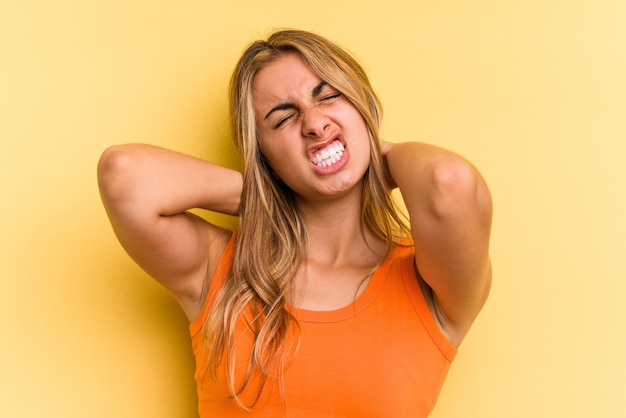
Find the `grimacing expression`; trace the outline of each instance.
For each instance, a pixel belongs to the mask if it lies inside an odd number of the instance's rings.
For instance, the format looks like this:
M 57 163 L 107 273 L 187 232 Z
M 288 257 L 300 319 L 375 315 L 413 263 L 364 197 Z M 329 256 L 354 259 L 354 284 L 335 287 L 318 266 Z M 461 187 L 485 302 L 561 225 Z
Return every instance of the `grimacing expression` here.
M 252 89 L 260 149 L 276 175 L 302 198 L 328 198 L 346 193 L 359 184 L 369 164 L 370 158 L 369 133 L 362 116 L 349 100 L 336 89 L 316 75 L 297 53 L 288 53 L 267 64 L 255 76 Z

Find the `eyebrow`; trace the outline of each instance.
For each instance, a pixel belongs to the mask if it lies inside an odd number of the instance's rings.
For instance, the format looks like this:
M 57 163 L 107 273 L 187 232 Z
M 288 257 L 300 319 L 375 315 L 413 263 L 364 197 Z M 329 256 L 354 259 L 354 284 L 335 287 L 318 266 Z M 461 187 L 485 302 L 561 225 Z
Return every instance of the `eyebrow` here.
M 313 98 L 317 97 L 325 86 L 329 84 L 325 81 L 321 81 L 318 85 L 313 88 L 311 95 Z
M 265 115 L 264 120 L 267 120 L 271 114 L 277 111 L 285 110 L 290 109 L 296 109 L 297 107 L 295 103 L 289 102 L 284 102 L 286 103 L 281 103 L 274 107 Z M 328 84 L 326 81 L 322 81 L 312 89 L 311 93 L 311 97 L 315 98 L 320 94 L 322 90 Z

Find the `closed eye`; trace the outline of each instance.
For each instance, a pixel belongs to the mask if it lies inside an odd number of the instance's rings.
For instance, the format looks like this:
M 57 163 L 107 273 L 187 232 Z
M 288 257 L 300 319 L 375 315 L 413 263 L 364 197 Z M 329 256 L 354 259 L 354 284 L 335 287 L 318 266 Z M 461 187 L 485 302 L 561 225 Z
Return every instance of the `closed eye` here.
M 325 81 L 321 81 L 312 91 L 312 97 L 321 102 L 331 102 L 336 99 L 343 95 L 329 84 Z
M 338 92 L 322 97 L 321 100 L 322 101 L 331 101 L 338 98 L 342 96 L 342 94 Z
M 281 126 L 295 115 L 294 113 L 288 115 L 287 116 L 280 119 L 278 121 L 275 125 L 274 123 L 274 129 L 277 129 L 281 127 Z

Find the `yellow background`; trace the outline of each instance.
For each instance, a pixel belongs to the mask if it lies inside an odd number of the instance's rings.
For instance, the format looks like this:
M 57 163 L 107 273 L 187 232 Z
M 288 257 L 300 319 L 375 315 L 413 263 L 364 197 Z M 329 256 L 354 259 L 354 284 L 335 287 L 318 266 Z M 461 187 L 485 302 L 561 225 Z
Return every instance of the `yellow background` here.
M 436 1 L 296 1 L 1 0 L 0 9 L 0 339 L 0 417 L 193 417 L 196 407 L 186 320 L 172 298 L 134 265 L 117 244 L 100 203 L 94 172 L 100 152 L 111 143 L 138 141 L 165 146 L 233 166 L 237 164 L 226 130 L 226 82 L 243 45 L 275 28 L 288 26 L 318 31 L 352 50 L 366 66 L 385 106 L 384 137 L 395 141 L 422 140 L 456 150 L 476 163 L 490 184 L 495 204 L 492 248 L 495 276 L 491 297 L 455 360 L 433 417 L 620 417 L 626 415 L 626 262 L 626 195 L 626 2 L 620 0 Z

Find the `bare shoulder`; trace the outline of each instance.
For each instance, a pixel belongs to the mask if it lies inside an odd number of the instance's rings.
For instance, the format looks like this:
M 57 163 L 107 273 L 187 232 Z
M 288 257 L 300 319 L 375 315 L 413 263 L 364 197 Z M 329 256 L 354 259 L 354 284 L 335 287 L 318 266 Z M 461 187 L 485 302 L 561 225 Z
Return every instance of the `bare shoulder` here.
M 203 306 L 213 277 L 232 236 L 232 231 L 224 229 L 209 223 L 205 223 L 202 228 L 206 228 L 205 236 L 207 241 L 206 246 L 207 252 L 205 257 L 205 261 L 199 269 L 194 273 L 194 277 L 189 277 L 189 286 L 186 292 L 178 292 L 172 291 L 183 309 L 188 319 L 192 321 L 197 317 Z
M 442 331 L 451 343 L 458 347 L 484 305 L 490 289 L 492 276 L 489 249 L 492 209 L 491 194 L 479 171 L 468 161 L 459 155 L 434 147 L 423 146 L 419 144 L 404 144 L 387 155 L 393 177 L 400 189 L 409 214 L 412 238 L 416 249 L 415 261 L 421 275 L 421 286 L 430 308 Z
M 233 235 L 232 231 L 220 228 L 210 224 L 210 227 L 216 230 L 210 235 L 210 242 L 208 248 L 209 250 L 207 268 L 205 282 L 205 287 L 207 290 L 227 247 Z M 206 294 L 200 296 L 203 304 Z M 202 292 L 206 293 L 206 291 Z

